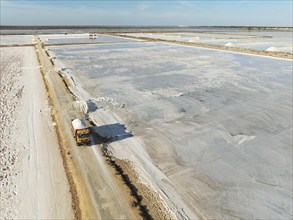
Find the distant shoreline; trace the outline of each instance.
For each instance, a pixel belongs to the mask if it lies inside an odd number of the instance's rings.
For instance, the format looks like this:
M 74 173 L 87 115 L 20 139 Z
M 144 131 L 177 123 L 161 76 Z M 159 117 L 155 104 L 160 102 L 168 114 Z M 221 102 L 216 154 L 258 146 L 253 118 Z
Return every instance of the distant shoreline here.
M 281 26 L 185 26 L 181 25 L 177 26 L 144 26 L 128 25 L 124 26 L 112 25 L 114 26 L 108 25 L 97 25 L 99 26 L 83 25 L 78 26 L 72 25 L 73 26 L 67 25 L 54 25 L 44 25 L 46 26 L 40 25 L 41 26 L 35 25 L 0 25 L 0 30 L 36 30 L 57 29 L 131 29 L 135 28 L 146 29 L 230 29 L 251 30 L 267 30 L 288 31 L 293 31 L 293 27 Z
M 252 27 L 244 26 L 5 26 L 1 25 L 0 28 L 0 35 L 27 35 L 50 34 L 63 34 L 86 33 L 135 33 L 139 32 L 143 33 L 148 32 L 154 32 L 158 33 L 162 32 L 166 33 L 185 32 L 194 32 L 198 33 L 213 32 L 211 31 L 218 32 L 232 31 L 239 32 L 263 31 L 276 32 L 292 32 L 293 36 L 293 27 L 262 27 L 250 26 Z

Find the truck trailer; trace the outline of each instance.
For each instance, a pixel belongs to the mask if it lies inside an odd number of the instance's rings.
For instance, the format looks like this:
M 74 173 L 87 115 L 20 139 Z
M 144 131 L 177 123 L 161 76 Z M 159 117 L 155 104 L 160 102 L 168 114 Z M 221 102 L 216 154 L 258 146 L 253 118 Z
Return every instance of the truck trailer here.
M 73 134 L 74 137 L 78 146 L 83 145 L 89 145 L 91 141 L 90 133 L 90 129 L 89 128 L 83 119 L 71 119 L 71 127 Z

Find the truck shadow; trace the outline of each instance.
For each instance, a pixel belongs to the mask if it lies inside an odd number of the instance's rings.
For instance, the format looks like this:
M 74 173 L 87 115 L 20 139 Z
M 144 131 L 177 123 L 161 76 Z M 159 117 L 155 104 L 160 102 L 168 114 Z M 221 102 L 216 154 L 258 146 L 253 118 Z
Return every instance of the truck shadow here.
M 91 123 L 92 126 L 90 127 L 92 139 L 93 140 L 91 144 L 91 145 L 102 144 L 108 144 L 125 139 L 131 137 L 133 137 L 133 134 L 130 132 L 128 132 L 126 126 L 123 124 L 117 123 L 99 126 L 97 126 L 93 123 Z

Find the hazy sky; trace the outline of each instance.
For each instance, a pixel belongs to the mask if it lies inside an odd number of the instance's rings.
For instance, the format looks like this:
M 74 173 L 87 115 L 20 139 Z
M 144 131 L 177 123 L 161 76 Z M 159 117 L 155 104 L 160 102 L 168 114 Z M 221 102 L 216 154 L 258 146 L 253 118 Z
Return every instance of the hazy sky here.
M 14 0 L 1 0 L 1 25 L 196 25 L 245 25 L 268 26 L 293 26 L 292 17 L 292 0 L 279 0 L 275 1 L 269 0 L 250 0 L 242 1 L 238 0 L 222 1 L 221 0 L 213 1 L 208 0 L 202 1 L 197 0 L 189 1 L 169 1 L 165 0 L 159 1 L 142 1 L 134 0 L 130 1 L 114 0 L 103 1 L 99 0 L 84 1 L 72 0 L 60 0 L 56 1 L 52 0 L 32 0 L 28 1 Z

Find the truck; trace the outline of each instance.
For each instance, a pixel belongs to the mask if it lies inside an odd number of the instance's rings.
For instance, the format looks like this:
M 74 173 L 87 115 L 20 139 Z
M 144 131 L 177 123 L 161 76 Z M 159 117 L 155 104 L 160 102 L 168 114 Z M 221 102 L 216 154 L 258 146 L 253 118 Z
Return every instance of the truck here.
M 83 119 L 71 119 L 71 126 L 72 132 L 78 146 L 83 145 L 89 145 L 91 141 L 90 130 L 90 129 L 87 125 Z

